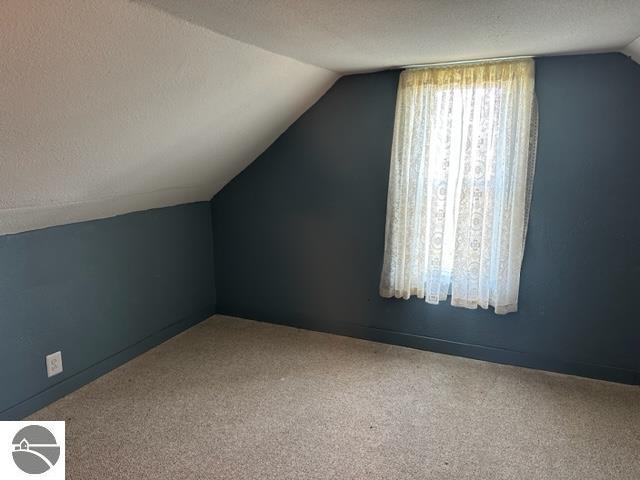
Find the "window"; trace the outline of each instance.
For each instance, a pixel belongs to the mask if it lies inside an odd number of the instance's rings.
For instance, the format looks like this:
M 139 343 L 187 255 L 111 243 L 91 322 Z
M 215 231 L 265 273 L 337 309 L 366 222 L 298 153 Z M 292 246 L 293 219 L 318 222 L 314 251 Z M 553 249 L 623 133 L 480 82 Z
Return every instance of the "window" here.
M 535 157 L 537 113 L 534 96 L 534 60 L 523 60 L 406 70 L 400 76 L 397 100 L 388 194 L 384 262 L 380 287 L 381 296 L 407 298 L 414 294 L 430 303 L 438 303 L 451 295 L 451 305 L 473 308 L 493 306 L 497 314 L 516 311 Z

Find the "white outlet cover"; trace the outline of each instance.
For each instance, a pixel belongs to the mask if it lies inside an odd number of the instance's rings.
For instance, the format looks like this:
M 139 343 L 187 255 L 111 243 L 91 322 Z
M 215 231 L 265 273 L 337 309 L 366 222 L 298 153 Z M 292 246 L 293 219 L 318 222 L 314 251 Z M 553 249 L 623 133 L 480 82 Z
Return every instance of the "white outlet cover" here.
M 46 360 L 47 374 L 49 378 L 56 375 L 62 373 L 63 369 L 61 350 L 57 352 L 53 353 L 46 356 Z

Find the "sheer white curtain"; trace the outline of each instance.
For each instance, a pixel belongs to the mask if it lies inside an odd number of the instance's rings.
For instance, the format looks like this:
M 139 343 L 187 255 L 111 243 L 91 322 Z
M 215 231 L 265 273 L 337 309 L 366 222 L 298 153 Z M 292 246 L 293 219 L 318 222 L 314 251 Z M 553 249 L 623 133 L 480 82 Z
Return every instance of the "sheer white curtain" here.
M 537 114 L 534 95 L 534 62 L 529 59 L 523 60 L 406 70 L 401 75 L 398 89 L 387 207 L 384 262 L 379 293 L 385 297 L 409 298 L 413 294 L 431 303 L 438 303 L 451 295 L 451 304 L 468 308 L 493 306 L 497 314 L 517 311 L 520 274 L 527 225 L 537 137 Z

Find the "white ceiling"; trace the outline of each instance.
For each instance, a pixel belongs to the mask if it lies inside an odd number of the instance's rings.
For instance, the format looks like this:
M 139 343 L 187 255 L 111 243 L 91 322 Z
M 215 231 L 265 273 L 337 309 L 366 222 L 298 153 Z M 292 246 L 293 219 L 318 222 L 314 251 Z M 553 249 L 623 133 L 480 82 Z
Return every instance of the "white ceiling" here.
M 622 51 L 624 53 L 629 56 L 638 63 L 640 63 L 640 37 L 639 37 L 626 46 Z
M 332 85 L 337 77 L 335 73 L 242 43 L 169 15 L 157 9 L 124 0 L 68 0 L 52 2 L 33 0 L 2 0 L 0 8 L 0 235 L 157 207 L 210 199 L 222 186 L 251 162 Z
M 63 0 L 52 2 L 33 0 L 2 0 L 0 8 L 0 235 L 200 200 L 208 200 L 267 147 L 336 81 L 339 72 L 358 72 L 408 64 L 526 54 L 530 55 L 620 50 L 640 35 L 640 0 L 260 0 Z M 640 44 L 637 40 L 624 52 L 640 59 Z
M 316 0 L 139 0 L 156 6 L 173 14 L 228 36 L 305 62 L 341 72 L 365 71 L 409 64 L 518 55 L 539 55 L 619 50 L 640 35 L 640 0 Z

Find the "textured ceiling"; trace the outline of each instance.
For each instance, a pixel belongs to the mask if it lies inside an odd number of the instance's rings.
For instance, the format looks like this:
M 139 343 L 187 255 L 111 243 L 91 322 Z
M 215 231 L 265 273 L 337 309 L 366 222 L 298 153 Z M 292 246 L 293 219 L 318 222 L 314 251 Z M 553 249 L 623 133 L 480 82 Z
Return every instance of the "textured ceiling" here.
M 123 0 L 69 0 L 50 2 L 31 0 L 2 0 L 0 8 L 0 235 L 157 207 L 210 199 L 220 188 L 248 164 L 334 83 L 337 74 L 217 34 L 151 7 Z
M 638 63 L 640 63 L 640 37 L 632 42 L 623 49 L 623 53 L 629 56 Z
M 472 59 L 517 55 L 537 55 L 619 50 L 640 35 L 640 0 L 329 0 L 149 0 L 140 0 L 223 34 L 299 60 L 341 72 L 356 72 L 417 63 Z
M 2 0 L 0 8 L 0 235 L 209 198 L 245 167 L 335 82 L 339 72 L 367 71 L 406 64 L 503 56 L 620 50 L 640 35 L 640 0 L 411 0 L 137 0 L 63 0 L 52 2 L 33 0 Z M 640 43 L 636 40 L 623 51 L 639 60 Z

